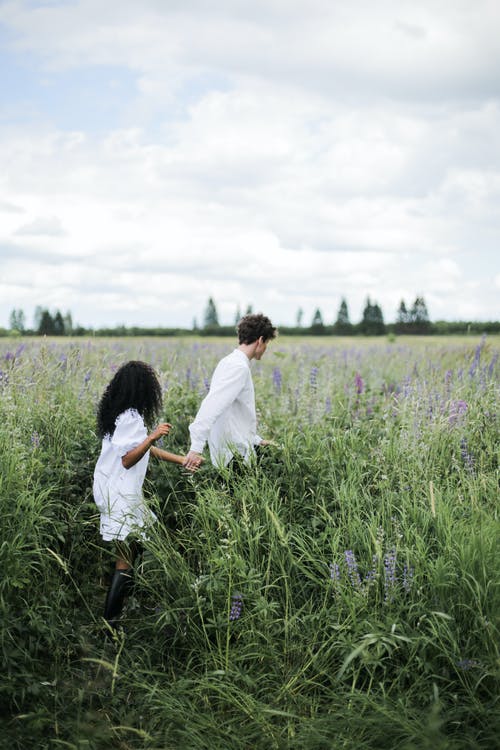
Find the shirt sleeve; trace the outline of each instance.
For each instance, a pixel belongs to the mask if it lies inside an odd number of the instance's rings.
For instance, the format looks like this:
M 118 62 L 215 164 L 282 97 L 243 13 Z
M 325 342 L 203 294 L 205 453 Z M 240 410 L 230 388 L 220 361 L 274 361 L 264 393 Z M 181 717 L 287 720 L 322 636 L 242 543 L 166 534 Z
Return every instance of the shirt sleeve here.
M 138 412 L 128 410 L 118 416 L 115 425 L 115 430 L 112 437 L 111 442 L 114 448 L 118 451 L 121 457 L 145 440 L 147 433 L 143 419 Z
M 209 392 L 203 401 L 195 418 L 189 428 L 191 439 L 191 450 L 201 454 L 208 438 L 211 427 L 240 394 L 245 385 L 248 372 L 245 365 L 224 362 L 219 364 L 214 372 Z

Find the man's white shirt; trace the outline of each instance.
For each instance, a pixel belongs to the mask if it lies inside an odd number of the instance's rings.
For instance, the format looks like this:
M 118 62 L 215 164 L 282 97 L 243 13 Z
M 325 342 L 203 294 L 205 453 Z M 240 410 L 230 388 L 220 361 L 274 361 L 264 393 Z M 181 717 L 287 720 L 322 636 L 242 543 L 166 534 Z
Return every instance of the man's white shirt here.
M 254 446 L 262 442 L 256 431 L 255 397 L 249 359 L 241 350 L 235 349 L 232 353 L 222 359 L 218 364 L 213 374 L 209 392 L 201 404 L 195 419 L 189 428 L 191 439 L 191 450 L 200 454 L 208 440 L 211 460 L 214 465 L 227 465 L 236 451 L 247 460 L 254 451 Z

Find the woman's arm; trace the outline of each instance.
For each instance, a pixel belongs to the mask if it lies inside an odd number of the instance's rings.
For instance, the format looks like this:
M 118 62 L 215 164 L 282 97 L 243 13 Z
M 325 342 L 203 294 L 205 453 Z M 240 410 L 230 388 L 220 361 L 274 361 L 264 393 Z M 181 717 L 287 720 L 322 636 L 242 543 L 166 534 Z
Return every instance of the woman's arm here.
M 125 469 L 129 469 L 139 462 L 152 447 L 154 442 L 161 437 L 169 432 L 172 426 L 168 423 L 162 423 L 141 443 L 122 456 L 122 464 Z
M 172 453 L 156 447 L 151 447 L 150 454 L 161 460 L 167 461 L 183 465 L 186 457 L 181 455 Z M 201 456 L 196 465 L 188 467 L 190 471 L 194 471 L 198 468 L 200 464 L 204 459 Z

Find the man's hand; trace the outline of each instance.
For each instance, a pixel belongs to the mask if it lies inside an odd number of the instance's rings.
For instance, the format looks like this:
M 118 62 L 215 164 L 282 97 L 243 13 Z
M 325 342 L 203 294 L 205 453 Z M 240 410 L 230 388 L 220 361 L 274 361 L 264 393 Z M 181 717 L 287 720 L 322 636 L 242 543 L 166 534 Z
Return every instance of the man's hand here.
M 193 471 L 199 467 L 203 460 L 203 457 L 198 453 L 194 451 L 189 451 L 184 460 L 183 465 L 186 469 Z

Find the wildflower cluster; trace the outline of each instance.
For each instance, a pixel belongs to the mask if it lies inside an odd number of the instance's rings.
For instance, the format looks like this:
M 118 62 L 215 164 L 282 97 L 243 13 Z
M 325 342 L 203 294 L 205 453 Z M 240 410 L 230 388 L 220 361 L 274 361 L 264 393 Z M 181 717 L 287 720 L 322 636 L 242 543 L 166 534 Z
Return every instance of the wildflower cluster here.
M 231 607 L 229 615 L 229 620 L 234 621 L 239 619 L 242 613 L 243 607 L 243 601 L 242 596 L 239 592 L 235 592 L 232 597 L 231 603 Z
M 475 469 L 475 458 L 472 452 L 469 450 L 468 443 L 465 437 L 461 441 L 460 446 L 462 462 L 467 472 L 474 475 Z
M 345 550 L 342 563 L 333 562 L 329 564 L 330 578 L 335 593 L 344 585 L 366 598 L 372 590 L 376 590 L 379 580 L 383 581 L 384 597 L 384 604 L 390 604 L 398 595 L 409 593 L 412 587 L 414 574 L 414 569 L 407 564 L 403 566 L 401 573 L 398 572 L 398 564 L 396 548 L 392 547 L 381 556 L 376 553 L 372 556 L 371 566 L 363 576 L 360 572 L 360 568 L 354 552 L 350 550 Z

